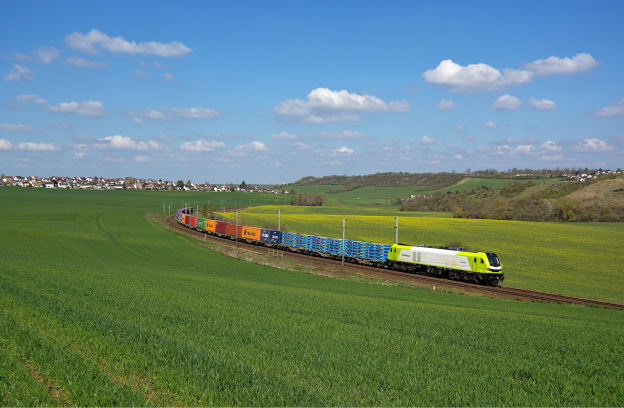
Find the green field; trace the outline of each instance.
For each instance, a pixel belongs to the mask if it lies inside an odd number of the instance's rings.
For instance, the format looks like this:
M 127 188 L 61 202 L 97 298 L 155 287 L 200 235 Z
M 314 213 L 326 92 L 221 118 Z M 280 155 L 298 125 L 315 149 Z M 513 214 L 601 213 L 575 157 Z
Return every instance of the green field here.
M 465 191 L 477 187 L 500 188 L 517 181 L 513 179 L 502 179 L 467 177 L 457 183 L 447 186 L 429 186 L 423 185 L 392 187 L 377 187 L 369 186 L 339 193 L 325 193 L 329 190 L 333 190 L 345 187 L 340 185 L 302 185 L 290 184 L 281 187 L 290 191 L 294 189 L 297 194 L 308 193 L 325 195 L 325 205 L 334 207 L 341 206 L 355 207 L 362 206 L 371 206 L 395 208 L 400 208 L 396 203 L 397 199 L 408 197 L 413 194 L 432 194 L 436 192 Z M 560 180 L 560 178 L 544 178 L 532 181 L 537 184 L 544 184 Z
M 620 406 L 624 404 L 624 337 L 624 313 L 618 310 L 501 300 L 312 275 L 247 263 L 204 249 L 200 241 L 169 231 L 144 216 L 146 211 L 160 212 L 163 201 L 182 202 L 205 198 L 202 194 L 178 193 L 63 191 L 0 188 L 0 395 L 0 405 L 105 405 L 109 406 L 150 405 L 298 405 L 443 405 Z M 224 193 L 211 197 L 236 206 L 243 197 Z
M 501 257 L 505 275 L 504 285 L 620 303 L 624 303 L 624 253 L 619 242 L 624 242 L 624 223 L 553 223 L 447 218 L 442 218 L 432 213 L 387 212 L 380 216 L 373 215 L 373 210 L 363 211 L 356 207 L 349 216 L 348 208 L 340 208 L 336 215 L 328 214 L 328 209 L 313 207 L 268 206 L 248 209 L 239 214 L 239 221 L 248 225 L 276 228 L 277 208 L 281 209 L 281 228 L 293 232 L 341 238 L 342 219 L 347 218 L 347 239 L 393 244 L 395 222 L 391 215 L 400 215 L 399 238 L 400 242 L 416 245 L 420 244 L 445 245 L 454 244 L 476 250 L 485 250 L 497 253 Z

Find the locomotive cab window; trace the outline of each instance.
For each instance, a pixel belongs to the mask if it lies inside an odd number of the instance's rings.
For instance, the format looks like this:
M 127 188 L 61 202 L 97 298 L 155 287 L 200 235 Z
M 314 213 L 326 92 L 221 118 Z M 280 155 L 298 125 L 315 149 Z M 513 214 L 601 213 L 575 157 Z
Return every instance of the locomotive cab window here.
M 484 264 L 482 263 L 484 263 L 483 259 L 480 259 L 480 263 Z

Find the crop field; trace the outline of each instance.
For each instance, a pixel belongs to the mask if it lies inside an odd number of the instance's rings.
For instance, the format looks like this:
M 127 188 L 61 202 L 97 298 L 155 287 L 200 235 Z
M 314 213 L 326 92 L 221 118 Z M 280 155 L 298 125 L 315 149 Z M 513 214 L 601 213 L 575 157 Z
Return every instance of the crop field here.
M 624 241 L 624 223 L 554 223 L 446 218 L 431 216 L 409 217 L 407 213 L 399 213 L 399 241 L 406 244 L 457 245 L 476 250 L 486 250 L 497 253 L 501 258 L 505 274 L 504 285 L 614 302 L 624 303 L 624 253 L 619 243 Z M 323 208 L 309 207 L 304 211 L 297 208 L 275 206 L 252 208 L 239 213 L 239 221 L 248 225 L 276 227 L 276 209 L 281 208 L 281 229 L 293 232 L 341 238 L 342 219 L 347 218 L 347 239 L 393 244 L 395 220 L 390 216 L 374 216 L 372 210 L 362 216 L 356 209 L 350 215 L 347 208 L 341 208 L 341 213 L 327 214 Z
M 324 277 L 248 263 L 205 249 L 198 240 L 172 232 L 146 217 L 146 211 L 160 213 L 162 202 L 204 199 L 202 194 L 172 193 L 68 191 L 0 188 L 0 395 L 0 405 L 152 406 L 157 405 L 279 406 L 396 405 L 620 406 L 624 404 L 624 336 L 624 313 L 617 310 L 483 298 L 394 285 Z M 240 196 L 221 194 L 210 200 L 224 199 L 231 206 L 239 206 Z M 414 217 L 409 220 L 438 223 L 437 219 Z M 611 238 L 617 238 L 618 228 L 611 228 Z

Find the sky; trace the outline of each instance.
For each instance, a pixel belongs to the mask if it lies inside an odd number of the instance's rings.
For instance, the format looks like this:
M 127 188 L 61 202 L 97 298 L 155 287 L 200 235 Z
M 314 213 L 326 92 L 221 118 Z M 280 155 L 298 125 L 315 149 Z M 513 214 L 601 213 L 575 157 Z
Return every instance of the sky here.
M 283 183 L 307 176 L 366 174 L 389 171 L 431 172 L 485 169 L 591 167 L 624 168 L 624 1 L 453 2 L 381 1 L 148 2 L 144 1 L 68 2 L 0 1 L 0 172 L 8 175 L 142 177 L 209 182 Z

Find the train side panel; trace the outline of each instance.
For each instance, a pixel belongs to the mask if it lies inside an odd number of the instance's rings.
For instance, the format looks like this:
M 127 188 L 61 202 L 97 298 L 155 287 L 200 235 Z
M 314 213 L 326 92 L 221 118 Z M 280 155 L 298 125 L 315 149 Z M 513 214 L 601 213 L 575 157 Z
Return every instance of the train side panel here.
M 247 239 L 256 241 L 260 241 L 261 235 L 261 230 L 262 229 L 253 227 L 243 226 L 241 230 L 241 237 Z
M 208 232 L 209 231 L 215 232 L 216 230 L 217 221 L 213 220 L 206 220 L 205 223 L 205 228 Z

